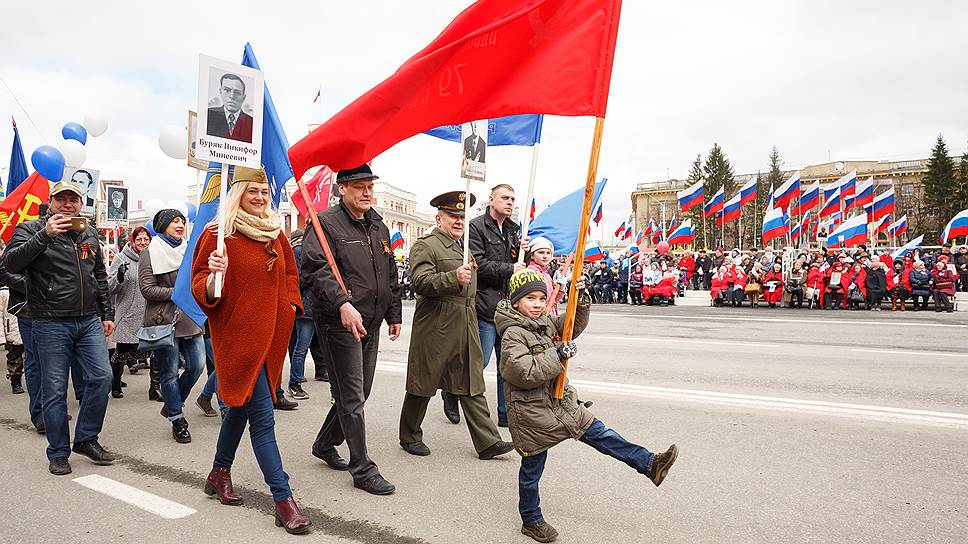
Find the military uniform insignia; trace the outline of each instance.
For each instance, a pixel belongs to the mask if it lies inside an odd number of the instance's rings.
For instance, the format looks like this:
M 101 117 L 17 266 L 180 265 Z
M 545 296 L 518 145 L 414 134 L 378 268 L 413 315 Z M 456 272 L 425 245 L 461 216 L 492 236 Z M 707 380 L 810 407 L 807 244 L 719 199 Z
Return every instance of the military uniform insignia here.
M 91 245 L 86 242 L 80 245 L 81 250 L 82 250 L 80 258 L 83 260 L 93 257 L 93 253 L 91 250 Z
M 389 254 L 392 252 L 391 251 L 388 240 L 381 240 L 381 244 L 383 249 L 384 254 Z

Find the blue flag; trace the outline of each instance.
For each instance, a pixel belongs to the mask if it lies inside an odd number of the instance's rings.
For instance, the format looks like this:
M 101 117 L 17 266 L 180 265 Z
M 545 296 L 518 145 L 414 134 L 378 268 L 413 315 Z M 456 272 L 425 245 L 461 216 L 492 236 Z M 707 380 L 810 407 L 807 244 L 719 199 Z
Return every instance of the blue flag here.
M 492 119 L 488 120 L 488 131 L 487 146 L 532 146 L 540 141 L 543 122 L 543 114 L 522 114 Z M 425 134 L 446 140 L 456 142 L 461 142 L 461 125 L 446 125 L 425 132 Z
M 8 181 L 5 194 L 10 195 L 29 175 L 17 127 L 14 120 L 13 125 L 14 136 L 10 159 L 8 174 Z
M 221 185 L 221 163 L 210 162 L 199 199 L 198 209 L 184 257 L 179 269 L 172 295 L 172 301 L 178 306 L 181 311 L 200 327 L 204 327 L 207 317 L 194 299 L 191 290 L 191 275 L 194 252 L 199 238 L 206 226 L 217 219 Z M 232 167 L 230 167 L 230 177 L 232 174 Z
M 555 247 L 555 255 L 568 255 L 574 251 L 578 240 L 579 220 L 582 211 L 585 189 L 581 188 L 550 205 L 537 216 L 530 226 L 528 236 L 532 239 L 538 236 L 542 236 L 549 239 Z M 596 209 L 607 181 L 604 177 L 595 187 L 591 209 Z
M 285 190 L 285 184 L 295 176 L 288 157 L 289 144 L 266 83 L 264 90 L 263 126 L 262 141 L 262 163 L 270 183 L 273 209 L 278 209 L 281 197 Z M 258 70 L 260 68 L 251 45 L 246 43 L 241 64 Z

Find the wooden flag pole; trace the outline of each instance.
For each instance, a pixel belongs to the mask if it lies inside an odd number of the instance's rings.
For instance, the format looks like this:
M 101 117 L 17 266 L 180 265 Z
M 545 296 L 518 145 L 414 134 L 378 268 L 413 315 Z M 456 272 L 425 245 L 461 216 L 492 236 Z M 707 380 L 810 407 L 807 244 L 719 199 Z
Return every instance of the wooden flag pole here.
M 347 293 L 349 293 L 342 278 L 324 233 L 320 224 L 307 188 L 301 178 L 296 178 L 297 188 L 302 197 L 306 207 L 306 213 L 323 251 L 325 257 L 330 268 L 342 290 Z
M 533 150 L 527 198 L 525 204 L 527 207 L 522 224 L 522 238 L 527 238 L 531 220 L 530 206 L 534 195 L 534 191 L 540 142 L 536 142 L 533 146 Z M 524 263 L 524 252 L 519 251 L 518 261 L 519 265 Z
M 465 178 L 465 215 L 463 239 L 463 264 L 467 265 L 470 257 L 469 244 L 469 224 L 467 217 L 470 212 L 468 208 L 470 204 L 470 192 L 471 182 L 470 178 Z
M 229 165 L 223 162 L 221 165 L 220 190 L 220 196 L 218 210 L 218 220 L 217 249 L 220 254 L 225 255 L 225 218 L 227 203 L 227 193 L 229 173 Z M 214 298 L 218 300 L 221 296 L 224 279 L 224 273 L 216 271 L 214 283 Z
M 572 340 L 578 301 L 577 290 L 577 284 L 581 276 L 584 263 L 584 253 L 588 227 L 591 217 L 593 200 L 604 127 L 604 117 L 597 117 L 595 125 L 586 181 L 583 206 L 579 224 L 578 237 L 574 254 L 583 256 L 573 267 L 566 311 L 562 341 L 567 342 Z M 557 377 L 555 386 L 554 397 L 558 399 L 563 398 L 567 374 L 568 360 L 564 358 L 561 362 L 563 368 L 561 374 Z

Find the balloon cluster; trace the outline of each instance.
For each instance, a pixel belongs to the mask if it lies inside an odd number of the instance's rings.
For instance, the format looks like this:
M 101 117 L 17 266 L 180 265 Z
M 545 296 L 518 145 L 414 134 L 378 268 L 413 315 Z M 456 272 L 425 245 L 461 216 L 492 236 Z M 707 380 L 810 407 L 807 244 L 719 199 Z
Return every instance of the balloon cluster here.
M 51 182 L 59 182 L 63 177 L 64 169 L 68 166 L 78 168 L 82 166 L 86 159 L 86 151 L 85 146 L 89 136 L 98 137 L 106 132 L 108 124 L 107 119 L 102 115 L 98 114 L 86 115 L 83 124 L 75 122 L 69 122 L 64 125 L 61 132 L 63 140 L 56 148 L 49 145 L 40 146 L 31 154 L 31 162 L 36 172 Z

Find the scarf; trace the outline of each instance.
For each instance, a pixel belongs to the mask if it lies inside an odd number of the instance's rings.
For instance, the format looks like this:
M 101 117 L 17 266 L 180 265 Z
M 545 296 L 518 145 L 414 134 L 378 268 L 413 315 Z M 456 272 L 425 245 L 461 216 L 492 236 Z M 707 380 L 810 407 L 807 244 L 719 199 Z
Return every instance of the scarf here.
M 163 233 L 157 235 L 171 246 L 171 247 L 176 248 L 182 243 L 182 240 L 173 238 Z
M 274 248 L 274 243 L 281 232 L 281 224 L 277 216 L 274 212 L 270 211 L 267 218 L 261 218 L 248 213 L 240 209 L 236 217 L 234 224 L 236 230 L 252 240 L 265 243 L 265 250 L 271 256 L 267 262 L 267 271 L 271 271 L 278 257 L 278 255 Z
M 183 239 L 179 245 L 174 247 L 168 242 L 162 239 L 162 236 L 155 236 L 151 241 L 147 249 L 151 263 L 152 271 L 155 275 L 168 273 L 179 269 L 185 253 L 187 245 Z

